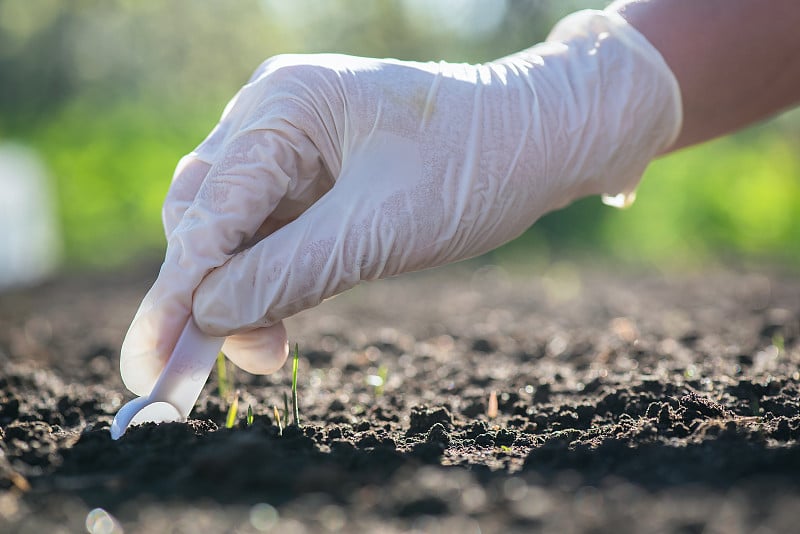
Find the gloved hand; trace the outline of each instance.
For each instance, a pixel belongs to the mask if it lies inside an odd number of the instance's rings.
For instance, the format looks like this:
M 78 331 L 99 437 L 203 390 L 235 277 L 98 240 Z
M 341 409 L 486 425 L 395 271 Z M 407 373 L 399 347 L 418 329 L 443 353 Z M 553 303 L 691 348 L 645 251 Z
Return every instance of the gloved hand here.
M 657 51 L 617 14 L 585 10 L 562 20 L 544 44 L 486 65 L 416 63 L 332 55 L 278 56 L 263 63 L 227 107 L 219 124 L 199 147 L 180 162 L 163 209 L 168 241 L 166 257 L 158 278 L 137 312 L 122 348 L 121 369 L 126 386 L 140 396 L 150 391 L 191 311 L 199 327 L 210 335 L 229 336 L 223 351 L 238 365 L 254 373 L 274 372 L 287 357 L 286 336 L 281 320 L 359 283 L 476 256 L 515 238 L 545 213 L 588 194 L 631 194 L 650 160 L 674 141 L 681 123 L 678 83 Z

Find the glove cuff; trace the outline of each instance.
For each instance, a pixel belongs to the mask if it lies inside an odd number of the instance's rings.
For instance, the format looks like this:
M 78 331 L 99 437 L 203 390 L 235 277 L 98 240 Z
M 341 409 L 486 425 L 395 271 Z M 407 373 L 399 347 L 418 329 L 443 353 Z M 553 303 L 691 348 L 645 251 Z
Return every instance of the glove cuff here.
M 661 54 L 646 38 L 620 15 L 614 11 L 583 10 L 569 15 L 556 24 L 546 40 L 582 48 L 587 55 L 604 48 L 612 52 L 607 61 L 614 67 L 603 71 L 603 75 L 628 79 L 623 94 L 600 94 L 595 96 L 605 101 L 624 99 L 623 105 L 607 106 L 621 116 L 603 117 L 609 128 L 595 134 L 616 136 L 615 150 L 607 173 L 602 173 L 598 187 L 602 194 L 604 203 L 617 207 L 629 206 L 635 197 L 635 190 L 649 162 L 673 144 L 680 133 L 683 119 L 681 94 L 677 80 Z M 614 40 L 614 45 L 600 44 L 603 40 Z

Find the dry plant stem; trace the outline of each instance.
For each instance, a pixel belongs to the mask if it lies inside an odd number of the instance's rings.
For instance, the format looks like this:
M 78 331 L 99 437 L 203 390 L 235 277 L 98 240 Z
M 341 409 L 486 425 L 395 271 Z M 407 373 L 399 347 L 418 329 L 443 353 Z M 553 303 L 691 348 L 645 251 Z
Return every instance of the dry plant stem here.
M 283 395 L 284 411 L 284 418 L 283 425 L 284 427 L 288 427 L 289 423 L 289 408 L 288 397 L 285 391 L 284 391 Z
M 487 412 L 487 416 L 489 419 L 493 419 L 497 417 L 499 409 L 497 395 L 495 390 L 490 393 L 488 404 Z
M 283 436 L 282 435 L 283 431 L 283 426 L 281 422 L 280 414 L 278 410 L 277 406 L 273 405 L 273 414 L 277 425 L 279 430 L 279 435 Z

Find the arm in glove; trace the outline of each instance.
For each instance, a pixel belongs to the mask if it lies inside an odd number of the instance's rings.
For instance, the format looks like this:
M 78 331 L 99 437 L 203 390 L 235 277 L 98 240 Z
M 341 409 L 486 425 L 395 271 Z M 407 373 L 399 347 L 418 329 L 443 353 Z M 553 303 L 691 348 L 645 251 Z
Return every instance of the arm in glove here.
M 618 14 L 585 10 L 563 20 L 544 43 L 510 57 L 482 65 L 401 62 L 334 55 L 280 56 L 265 62 L 227 107 L 220 122 L 207 139 L 180 163 L 163 210 L 169 245 L 159 277 L 140 307 L 122 348 L 122 376 L 128 388 L 140 395 L 150 390 L 191 311 L 202 331 L 229 338 L 223 350 L 236 363 L 253 372 L 271 372 L 284 363 L 287 341 L 281 320 L 362 282 L 432 267 L 479 255 L 518 236 L 543 214 L 588 194 L 631 195 L 649 161 L 673 142 L 681 126 L 679 86 L 659 53 Z

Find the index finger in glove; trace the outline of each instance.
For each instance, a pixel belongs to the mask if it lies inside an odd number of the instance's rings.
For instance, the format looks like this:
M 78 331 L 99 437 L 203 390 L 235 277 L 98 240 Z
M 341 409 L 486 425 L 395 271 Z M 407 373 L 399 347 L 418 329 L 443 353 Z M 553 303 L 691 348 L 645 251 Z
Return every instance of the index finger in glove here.
M 354 286 L 362 280 L 370 280 L 431 266 L 441 259 L 437 248 L 447 248 L 448 238 L 439 239 L 441 225 L 451 226 L 449 218 L 425 215 L 430 208 L 436 211 L 435 186 L 426 181 L 421 173 L 422 161 L 416 146 L 408 139 L 388 134 L 376 134 L 370 142 L 361 143 L 331 190 L 300 216 L 250 248 L 239 253 L 204 279 L 196 290 L 193 309 L 198 323 L 203 330 L 214 335 L 224 335 L 268 326 Z
M 186 211 L 194 201 L 198 192 L 212 165 L 198 158 L 196 154 L 190 154 L 182 157 L 176 168 L 172 182 L 166 196 L 162 209 L 162 220 L 167 240 L 177 227 Z
M 172 233 L 195 198 L 213 163 L 218 159 L 230 135 L 235 132 L 236 123 L 242 115 L 246 115 L 253 99 L 252 91 L 248 86 L 262 74 L 271 61 L 267 60 L 257 68 L 248 82 L 227 104 L 218 123 L 196 149 L 182 158 L 177 165 L 163 205 L 162 217 L 166 238 Z
M 268 374 L 280 368 L 288 355 L 288 346 L 285 328 L 282 322 L 272 326 L 231 336 L 226 340 L 222 350 L 228 358 L 245 371 L 255 374 Z M 162 213 L 165 232 L 168 238 L 177 227 L 185 212 L 193 202 L 210 169 L 211 165 L 202 160 L 196 153 L 191 153 L 181 159 L 176 168 L 175 175 L 163 207 Z M 258 233 L 271 230 L 262 225 Z
M 279 133 L 270 129 L 248 131 L 234 137 L 222 151 L 221 157 L 211 168 L 202 183 L 195 198 L 168 239 L 166 256 L 157 279 L 140 306 L 129 329 L 121 350 L 121 374 L 126 387 L 139 396 L 149 393 L 175 345 L 178 337 L 190 314 L 193 292 L 202 279 L 213 269 L 225 263 L 236 250 L 251 237 L 284 196 L 297 173 L 303 170 L 302 159 L 319 160 L 312 145 L 302 132 L 285 123 L 286 129 Z

